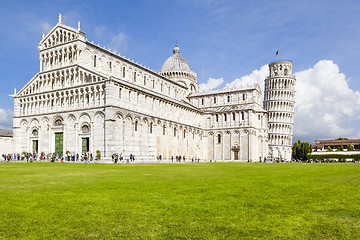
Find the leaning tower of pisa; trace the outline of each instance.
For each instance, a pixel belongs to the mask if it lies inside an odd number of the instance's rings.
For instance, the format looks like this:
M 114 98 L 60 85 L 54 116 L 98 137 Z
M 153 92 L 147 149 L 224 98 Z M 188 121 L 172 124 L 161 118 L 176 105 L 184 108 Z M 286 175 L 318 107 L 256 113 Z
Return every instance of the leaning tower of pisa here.
M 269 70 L 270 74 L 268 78 L 265 79 L 264 104 L 264 109 L 268 111 L 268 121 L 269 143 L 269 157 L 286 160 L 291 160 L 293 130 L 294 108 L 295 84 L 296 80 L 292 73 L 293 62 L 287 61 L 277 61 L 269 64 Z

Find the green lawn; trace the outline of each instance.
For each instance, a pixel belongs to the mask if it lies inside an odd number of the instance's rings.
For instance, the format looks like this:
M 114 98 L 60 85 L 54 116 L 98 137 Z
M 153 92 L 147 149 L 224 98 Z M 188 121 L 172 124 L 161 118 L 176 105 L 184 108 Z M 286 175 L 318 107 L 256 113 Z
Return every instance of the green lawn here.
M 360 239 L 360 164 L 282 164 L 236 163 L 158 164 L 90 164 L 42 163 L 0 163 L 0 239 L 130 239 L 309 239 Z

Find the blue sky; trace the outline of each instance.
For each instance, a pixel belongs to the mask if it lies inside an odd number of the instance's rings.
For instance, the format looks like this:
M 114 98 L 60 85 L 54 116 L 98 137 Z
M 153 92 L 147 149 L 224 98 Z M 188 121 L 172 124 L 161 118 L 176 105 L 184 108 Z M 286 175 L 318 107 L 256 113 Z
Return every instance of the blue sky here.
M 294 140 L 298 139 L 311 141 L 316 138 L 353 137 L 360 137 L 359 107 L 353 106 L 360 104 L 360 36 L 360 1 L 326 1 L 322 0 L 314 1 L 303 0 L 253 1 L 180 0 L 170 1 L 67 1 L 10 1 L 2 2 L 0 18 L 0 85 L 0 127 L 11 127 L 9 117 L 13 108 L 12 98 L 8 96 L 15 88 L 19 89 L 29 81 L 39 70 L 39 59 L 37 47 L 43 33 L 47 33 L 57 22 L 59 13 L 63 14 L 63 23 L 76 28 L 79 19 L 88 40 L 110 48 L 134 60 L 155 70 L 159 70 L 166 59 L 171 55 L 175 42 L 178 42 L 182 55 L 198 75 L 198 83 L 206 84 L 211 79 L 223 79 L 214 87 L 221 88 L 246 76 L 263 76 L 267 72 L 262 67 L 271 61 L 277 59 L 291 59 L 294 63 L 294 72 L 299 74 L 299 104 L 296 115 L 300 116 L 295 120 Z M 319 89 L 313 93 L 318 97 L 305 96 L 308 92 L 301 87 L 312 88 L 311 82 Z M 310 124 L 317 120 L 318 126 L 313 130 L 305 128 Z M 312 118 L 307 116 L 314 111 L 320 114 Z M 339 110 L 342 103 L 351 110 Z M 339 104 L 338 98 L 344 98 Z M 328 106 L 334 103 L 334 109 Z M 275 56 L 277 49 L 280 54 Z M 258 74 L 254 70 L 262 71 Z M 311 74 L 304 73 L 309 70 Z

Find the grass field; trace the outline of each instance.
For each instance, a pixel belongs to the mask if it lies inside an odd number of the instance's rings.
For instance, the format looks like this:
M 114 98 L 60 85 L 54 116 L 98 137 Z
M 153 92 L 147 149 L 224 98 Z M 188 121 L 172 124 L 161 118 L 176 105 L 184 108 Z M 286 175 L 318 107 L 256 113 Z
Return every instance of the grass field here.
M 0 163 L 0 238 L 5 239 L 130 239 L 309 239 L 360 239 L 360 164 L 281 164 L 235 163 L 163 164 L 131 164 L 127 165 L 39 163 Z

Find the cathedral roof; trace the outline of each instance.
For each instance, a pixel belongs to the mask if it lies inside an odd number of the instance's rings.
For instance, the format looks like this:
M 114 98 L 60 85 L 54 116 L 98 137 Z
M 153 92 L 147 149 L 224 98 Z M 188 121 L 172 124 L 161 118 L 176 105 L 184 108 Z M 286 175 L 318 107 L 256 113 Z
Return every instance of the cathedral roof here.
M 202 110 L 206 113 L 210 113 L 229 112 L 240 111 L 249 110 L 253 110 L 257 112 L 266 112 L 259 104 L 253 103 L 248 103 L 244 104 L 239 104 L 224 106 L 220 106 L 203 108 Z
M 0 137 L 13 137 L 13 130 L 5 129 L 0 129 Z
M 192 72 L 192 70 L 190 66 L 186 60 L 179 54 L 180 50 L 177 45 L 176 45 L 174 49 L 173 50 L 173 55 L 166 60 L 162 67 L 160 71 L 162 72 L 171 71 L 179 71 Z
M 199 92 L 192 93 L 189 97 L 197 97 L 209 95 L 225 94 L 229 93 L 246 91 L 247 90 L 256 90 L 261 91 L 260 87 L 258 84 L 254 84 L 252 85 L 244 85 L 238 86 L 234 88 L 226 88 L 211 90 Z

